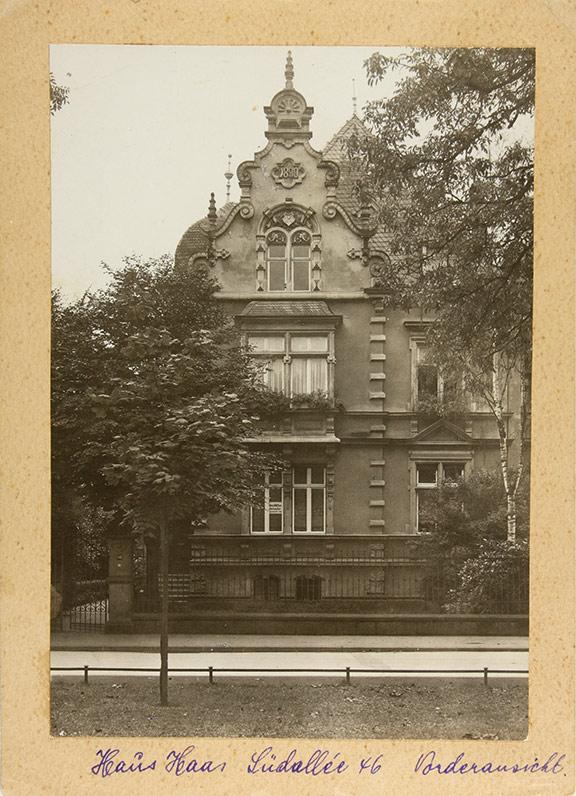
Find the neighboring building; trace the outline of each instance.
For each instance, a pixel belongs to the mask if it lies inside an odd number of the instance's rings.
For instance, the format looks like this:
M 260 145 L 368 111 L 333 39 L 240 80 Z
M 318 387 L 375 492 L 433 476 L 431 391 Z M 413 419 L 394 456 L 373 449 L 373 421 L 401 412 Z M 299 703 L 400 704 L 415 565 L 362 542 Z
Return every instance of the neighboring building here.
M 258 444 L 272 446 L 291 464 L 284 472 L 270 472 L 259 504 L 233 515 L 211 516 L 205 528 L 195 529 L 172 551 L 170 591 L 182 614 L 177 628 L 198 630 L 219 627 L 242 629 L 286 628 L 354 632 L 345 617 L 437 611 L 429 573 L 414 542 L 425 529 L 422 510 L 439 482 L 465 476 L 474 468 L 498 467 L 498 437 L 493 416 L 472 401 L 450 422 L 417 410 L 449 400 L 453 386 L 442 381 L 424 350 L 426 318 L 419 313 L 384 309 L 382 291 L 373 286 L 372 270 L 386 257 L 387 231 L 374 226 L 374 207 L 360 206 L 355 197 L 347 146 L 348 137 L 367 133 L 355 114 L 320 152 L 310 145 L 313 109 L 293 86 L 293 67 L 288 56 L 285 85 L 264 109 L 268 124 L 266 147 L 236 168 L 242 198 L 217 212 L 212 200 L 208 217 L 190 226 L 176 249 L 175 268 L 209 260 L 222 287 L 218 296 L 265 367 L 266 384 L 292 398 L 292 410 L 272 424 Z M 118 539 L 112 550 L 112 572 L 118 555 L 118 575 L 111 579 L 111 616 L 118 626 L 128 614 L 130 576 L 125 544 Z M 148 581 L 133 614 L 144 623 L 158 579 L 154 553 L 148 552 Z M 291 624 L 272 620 L 268 614 L 292 614 Z M 516 415 L 509 413 L 510 437 L 514 438 Z

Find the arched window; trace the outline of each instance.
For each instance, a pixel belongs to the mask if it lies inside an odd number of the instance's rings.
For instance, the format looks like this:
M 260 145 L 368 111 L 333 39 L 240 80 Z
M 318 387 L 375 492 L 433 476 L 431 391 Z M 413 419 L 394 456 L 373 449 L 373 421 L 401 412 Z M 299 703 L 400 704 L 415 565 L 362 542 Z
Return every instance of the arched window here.
M 297 229 L 291 232 L 278 229 L 271 229 L 266 236 L 266 250 L 268 291 L 275 292 L 285 291 L 296 292 L 307 292 L 311 290 L 311 236 L 307 229 Z

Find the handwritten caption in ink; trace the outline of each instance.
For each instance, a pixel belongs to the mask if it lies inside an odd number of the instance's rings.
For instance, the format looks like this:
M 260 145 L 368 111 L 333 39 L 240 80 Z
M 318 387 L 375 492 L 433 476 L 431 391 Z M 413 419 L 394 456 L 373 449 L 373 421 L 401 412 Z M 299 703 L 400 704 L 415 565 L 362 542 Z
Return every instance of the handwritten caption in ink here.
M 318 748 L 308 755 L 300 755 L 294 747 L 286 754 L 277 753 L 271 745 L 253 753 L 246 765 L 245 771 L 249 774 L 301 774 L 313 777 L 332 774 L 338 775 L 355 768 L 359 774 L 373 775 L 380 772 L 382 755 L 362 758 L 355 764 L 351 764 L 338 752 Z M 135 752 L 130 759 L 122 754 L 119 748 L 98 749 L 96 753 L 97 760 L 90 770 L 93 775 L 104 778 L 119 774 L 143 774 L 159 770 L 178 777 L 188 774 L 221 774 L 227 769 L 227 762 L 200 756 L 194 745 L 189 745 L 181 750 L 171 750 L 162 760 L 158 758 L 146 759 L 142 751 Z
M 295 747 L 286 752 L 269 745 L 249 755 L 249 759 L 243 764 L 244 772 L 250 775 L 270 775 L 283 774 L 319 777 L 349 773 L 365 777 L 384 773 L 384 759 L 382 754 L 363 757 L 356 760 L 346 759 L 341 752 L 318 748 L 308 754 L 300 754 Z M 147 758 L 141 750 L 133 753 L 132 758 L 123 755 L 119 748 L 97 749 L 96 761 L 89 769 L 94 776 L 105 778 L 122 774 L 146 774 L 161 770 L 176 777 L 198 774 L 217 775 L 227 771 L 228 763 L 224 760 L 216 760 L 200 754 L 195 745 L 189 745 L 180 750 L 173 749 L 163 758 Z M 557 752 L 528 761 L 480 761 L 467 759 L 464 751 L 449 760 L 441 760 L 434 749 L 419 755 L 413 770 L 418 775 L 508 774 L 560 774 L 564 769 L 565 754 Z

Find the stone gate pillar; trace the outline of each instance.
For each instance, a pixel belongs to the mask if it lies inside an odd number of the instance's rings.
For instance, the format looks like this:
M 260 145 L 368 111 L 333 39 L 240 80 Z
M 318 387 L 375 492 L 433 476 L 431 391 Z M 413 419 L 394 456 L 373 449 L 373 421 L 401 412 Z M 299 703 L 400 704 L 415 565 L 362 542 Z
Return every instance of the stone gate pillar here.
M 127 631 L 131 629 L 134 597 L 133 577 L 132 540 L 131 535 L 115 535 L 108 538 L 109 560 L 108 582 L 109 588 L 109 619 L 107 629 L 113 632 Z

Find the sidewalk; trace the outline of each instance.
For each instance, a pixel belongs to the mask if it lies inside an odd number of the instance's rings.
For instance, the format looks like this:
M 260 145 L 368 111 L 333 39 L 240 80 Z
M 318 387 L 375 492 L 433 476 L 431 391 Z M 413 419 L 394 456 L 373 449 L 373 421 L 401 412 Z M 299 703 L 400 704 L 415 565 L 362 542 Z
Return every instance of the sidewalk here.
M 389 651 L 394 652 L 428 651 L 432 652 L 459 651 L 478 651 L 519 652 L 528 650 L 528 637 L 484 636 L 342 636 L 286 635 L 202 635 L 170 634 L 169 647 L 171 652 L 369 652 Z M 56 651 L 88 651 L 159 652 L 159 636 L 155 634 L 112 634 L 89 632 L 56 632 L 51 635 L 51 650 Z

